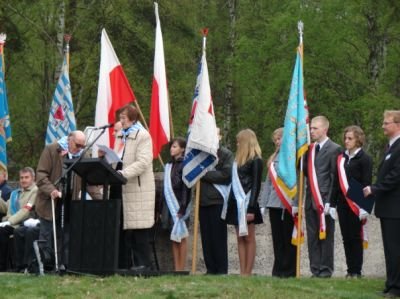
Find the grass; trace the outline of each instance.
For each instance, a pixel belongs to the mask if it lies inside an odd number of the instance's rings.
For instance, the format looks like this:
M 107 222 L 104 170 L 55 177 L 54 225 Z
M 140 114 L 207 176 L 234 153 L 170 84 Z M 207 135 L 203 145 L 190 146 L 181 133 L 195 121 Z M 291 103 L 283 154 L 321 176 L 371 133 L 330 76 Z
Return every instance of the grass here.
M 162 276 L 148 278 L 113 276 L 103 278 L 99 277 L 77 276 L 68 275 L 62 276 L 49 275 L 42 277 L 13 274 L 0 275 L 0 298 L 26 299 L 39 298 L 106 298 L 114 299 L 121 298 L 232 298 L 303 298 L 307 299 L 316 298 L 361 298 L 380 298 L 378 292 L 382 290 L 384 285 L 384 280 L 371 278 L 355 279 L 334 278 L 328 279 L 302 278 L 298 279 L 281 279 L 264 276 L 241 277 L 236 275 L 216 276 L 197 275 L 193 276 Z

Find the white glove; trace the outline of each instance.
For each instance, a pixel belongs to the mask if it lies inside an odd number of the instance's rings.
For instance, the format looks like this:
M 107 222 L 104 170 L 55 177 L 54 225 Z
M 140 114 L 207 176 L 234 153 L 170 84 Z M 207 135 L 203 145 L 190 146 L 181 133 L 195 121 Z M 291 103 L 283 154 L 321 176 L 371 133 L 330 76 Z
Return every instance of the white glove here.
M 333 220 L 336 220 L 337 218 L 336 208 L 329 208 L 329 214 Z
M 0 223 L 0 227 L 3 227 L 11 225 L 10 224 L 10 222 L 9 221 L 5 221 Z
M 27 227 L 35 227 L 41 222 L 39 221 L 41 220 L 37 219 L 30 218 L 24 221 L 24 226 Z
M 330 203 L 325 203 L 324 210 L 324 214 L 327 215 L 329 214 L 330 207 Z
M 363 209 L 360 209 L 359 214 L 359 218 L 361 221 L 367 219 L 367 218 L 369 215 L 370 214 Z
M 295 217 L 298 213 L 298 207 L 294 206 L 292 206 L 292 216 Z
M 261 207 L 260 210 L 262 216 L 266 215 L 265 214 L 265 208 L 263 207 Z

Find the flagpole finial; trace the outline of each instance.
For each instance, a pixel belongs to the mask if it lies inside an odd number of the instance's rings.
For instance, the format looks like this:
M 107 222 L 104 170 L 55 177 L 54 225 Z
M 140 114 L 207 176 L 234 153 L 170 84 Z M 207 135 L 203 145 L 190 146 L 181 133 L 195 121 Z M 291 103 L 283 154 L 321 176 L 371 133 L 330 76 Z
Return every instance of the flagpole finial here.
M 298 25 L 298 29 L 300 41 L 300 44 L 302 44 L 303 40 L 303 33 L 304 27 L 304 23 L 300 20 L 297 25 Z
M 7 35 L 4 33 L 0 33 L 0 43 L 1 45 L 5 44 L 6 39 Z
M 208 28 L 203 28 L 201 31 L 203 37 L 207 37 L 208 33 L 209 28 L 208 30 Z

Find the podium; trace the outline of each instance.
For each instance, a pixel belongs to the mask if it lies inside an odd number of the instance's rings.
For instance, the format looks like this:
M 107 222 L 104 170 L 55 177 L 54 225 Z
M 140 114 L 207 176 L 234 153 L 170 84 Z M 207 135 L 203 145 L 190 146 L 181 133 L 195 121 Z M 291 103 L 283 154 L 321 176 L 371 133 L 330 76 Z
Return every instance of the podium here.
M 69 258 L 68 269 L 73 272 L 91 273 L 101 275 L 114 274 L 118 267 L 119 235 L 120 227 L 121 205 L 122 199 L 118 199 L 108 200 L 108 190 L 110 185 L 120 185 L 125 184 L 127 180 L 110 166 L 107 162 L 100 158 L 85 158 L 76 163 L 71 169 L 82 178 L 81 200 L 72 200 L 70 203 L 70 227 Z M 103 200 L 86 200 L 86 184 L 91 185 L 103 185 Z M 70 163 L 74 163 L 73 159 Z

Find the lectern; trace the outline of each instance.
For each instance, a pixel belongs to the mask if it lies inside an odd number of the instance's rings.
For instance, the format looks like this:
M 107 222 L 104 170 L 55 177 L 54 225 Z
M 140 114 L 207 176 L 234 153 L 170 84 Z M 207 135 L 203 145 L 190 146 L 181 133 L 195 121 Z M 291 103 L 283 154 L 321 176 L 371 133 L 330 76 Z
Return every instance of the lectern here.
M 71 169 L 82 178 L 81 200 L 72 200 L 70 208 L 70 229 L 69 258 L 68 269 L 72 271 L 104 275 L 109 274 L 114 274 L 118 266 L 119 237 L 121 206 L 121 199 L 116 199 L 108 200 L 108 190 L 110 185 L 121 185 L 126 183 L 126 179 L 111 167 L 107 162 L 100 158 L 86 158 L 75 164 Z M 86 200 L 86 184 L 91 185 L 103 185 L 103 200 Z

